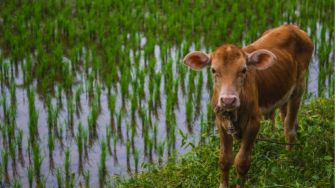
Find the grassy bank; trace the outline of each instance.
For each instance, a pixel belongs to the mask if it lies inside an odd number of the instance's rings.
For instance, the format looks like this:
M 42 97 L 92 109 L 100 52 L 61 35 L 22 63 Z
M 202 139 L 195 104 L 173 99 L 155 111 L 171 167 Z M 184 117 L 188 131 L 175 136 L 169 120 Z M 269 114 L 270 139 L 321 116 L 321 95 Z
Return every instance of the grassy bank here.
M 298 144 L 293 152 L 287 152 L 282 144 L 284 138 L 283 131 L 283 127 L 279 120 L 277 123 L 278 127 L 276 131 L 272 131 L 268 121 L 264 121 L 253 152 L 253 160 L 251 168 L 248 175 L 248 184 L 252 187 L 334 187 L 334 98 L 329 99 L 317 99 L 304 106 L 301 110 L 299 116 L 300 129 L 298 135 Z M 177 163 L 171 162 L 163 166 L 152 165 L 148 167 L 148 171 L 125 181 L 120 180 L 118 187 L 217 187 L 219 174 L 218 163 L 218 152 L 219 140 L 217 135 L 213 135 L 208 144 L 200 145 L 196 147 L 189 153 L 180 157 Z M 237 181 L 234 170 L 231 170 L 231 183 Z M 238 146 L 236 142 L 235 147 L 235 151 L 237 151 Z

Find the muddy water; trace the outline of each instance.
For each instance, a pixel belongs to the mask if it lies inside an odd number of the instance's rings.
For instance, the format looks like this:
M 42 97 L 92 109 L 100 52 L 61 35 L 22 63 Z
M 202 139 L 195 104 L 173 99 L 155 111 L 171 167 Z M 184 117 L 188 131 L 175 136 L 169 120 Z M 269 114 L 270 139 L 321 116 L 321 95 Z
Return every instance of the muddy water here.
M 203 71 L 204 81 L 202 92 L 200 113 L 191 126 L 193 130 L 188 129 L 186 121 L 186 113 L 185 104 L 186 96 L 183 95 L 181 86 L 179 87 L 178 94 L 178 107 L 173 109 L 176 117 L 176 128 L 175 132 L 176 138 L 176 154 L 180 155 L 190 150 L 190 148 L 182 147 L 182 139 L 179 134 L 180 129 L 187 137 L 186 141 L 196 144 L 199 140 L 200 129 L 199 124 L 200 117 L 207 112 L 207 104 L 209 100 L 209 93 L 206 87 L 206 71 Z M 16 91 L 17 110 L 16 117 L 16 130 L 23 130 L 23 144 L 25 165 L 21 166 L 18 162 L 17 169 L 22 185 L 28 185 L 27 173 L 27 169 L 29 162 L 28 143 L 29 135 L 29 107 L 27 89 L 19 87 L 23 82 L 23 78 L 22 71 L 19 66 L 18 74 L 15 81 L 17 86 Z M 64 152 L 67 147 L 70 151 L 70 164 L 71 172 L 77 173 L 79 164 L 79 157 L 78 150 L 75 139 L 72 137 L 67 120 L 68 113 L 67 109 L 67 97 L 63 91 L 61 100 L 63 105 L 58 118 L 58 128 L 62 127 L 63 132 L 61 132 L 63 138 L 61 141 L 54 136 L 55 147 L 53 155 L 55 166 L 63 169 L 64 165 L 65 156 Z M 108 95 L 107 88 L 102 87 L 100 104 L 101 108 L 97 122 L 97 128 L 98 138 L 89 149 L 89 153 L 88 160 L 84 160 L 84 171 L 89 170 L 91 175 L 90 183 L 93 187 L 98 186 L 98 168 L 100 160 L 100 144 L 102 140 L 106 138 L 106 128 L 111 126 L 110 122 L 110 113 L 108 107 Z M 130 160 L 131 171 L 127 171 L 126 148 L 127 131 L 127 124 L 132 124 L 130 114 L 130 100 L 127 100 L 121 122 L 122 126 L 122 140 L 118 140 L 116 148 L 116 156 L 107 154 L 106 166 L 108 176 L 114 175 L 126 177 L 134 173 L 134 161 L 131 155 Z M 38 116 L 38 121 L 39 143 L 43 159 L 41 171 L 48 185 L 57 185 L 56 176 L 55 172 L 50 169 L 48 145 L 48 126 L 47 121 L 48 115 L 46 106 L 40 95 L 35 94 L 35 105 Z M 76 76 L 78 79 L 73 87 L 74 94 L 78 86 L 84 88 L 80 96 L 81 112 L 78 118 L 74 113 L 74 133 L 77 134 L 77 128 L 80 121 L 83 125 L 84 129 L 88 129 L 88 117 L 91 111 L 91 107 L 87 93 L 87 81 L 80 78 L 85 78 L 84 74 Z M 165 108 L 166 104 L 166 93 L 164 90 L 164 80 L 162 76 L 160 89 L 161 107 L 157 108 L 158 113 L 158 117 L 151 115 L 151 119 L 154 125 L 157 125 L 157 143 L 162 143 L 167 141 Z M 150 162 L 150 159 L 144 155 L 144 141 L 142 135 L 141 119 L 137 113 L 135 144 L 136 148 L 139 152 L 139 167 L 141 172 L 141 164 Z M 112 88 L 112 94 L 116 94 L 116 112 L 123 108 L 121 101 L 120 83 Z M 159 74 L 163 70 L 161 65 L 159 45 L 155 49 L 157 64 L 155 69 Z M 177 63 L 181 63 L 173 52 L 171 56 L 174 62 L 173 67 L 174 77 L 177 77 Z M 3 100 L 10 101 L 10 96 L 9 89 L 7 88 L 1 91 Z M 145 80 L 145 97 L 149 97 L 148 87 L 149 79 L 148 75 Z M 76 175 L 76 184 L 85 182 L 82 175 Z M 163 160 L 168 160 L 167 143 L 165 144 Z M 157 162 L 159 157 L 154 151 L 152 161 Z M 56 98 L 52 99 L 53 108 L 56 108 L 58 102 Z M 13 179 L 11 166 L 9 161 L 10 178 Z M 145 67 L 143 58 L 140 67 Z M 4 120 L 2 108 L 0 118 Z M 112 151 L 113 149 L 113 140 L 111 140 Z M 8 59 L 4 63 L 11 63 Z M 32 88 L 36 87 L 36 80 Z M 0 142 L 4 141 L 0 135 Z M 134 67 L 130 72 L 135 72 Z M 131 84 L 129 91 L 132 92 Z M 185 84 L 187 84 L 187 79 L 185 79 Z M 174 48 L 169 51 L 174 51 Z M 133 56 L 131 51 L 130 56 Z M 97 84 L 102 84 L 96 81 Z

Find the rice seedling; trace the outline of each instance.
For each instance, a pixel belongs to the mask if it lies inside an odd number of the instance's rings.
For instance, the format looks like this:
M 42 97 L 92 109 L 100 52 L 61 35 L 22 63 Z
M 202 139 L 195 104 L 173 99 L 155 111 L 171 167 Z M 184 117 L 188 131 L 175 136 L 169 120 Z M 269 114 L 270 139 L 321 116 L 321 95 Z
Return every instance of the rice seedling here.
M 192 118 L 193 110 L 193 104 L 191 100 L 187 100 L 185 104 L 186 106 L 186 119 L 188 127 L 188 128 L 191 132 L 191 128 L 190 126 L 192 122 L 193 116 Z
M 211 91 L 209 92 L 212 93 L 213 80 L 212 73 L 211 74 L 210 69 L 208 69 L 207 72 L 207 89 Z
M 43 162 L 43 157 L 41 155 L 40 147 L 37 143 L 33 143 L 32 145 L 33 159 L 33 166 L 35 181 L 37 187 L 42 186 L 41 178 L 42 178 L 41 170 L 42 160 Z
M 11 120 L 9 120 L 9 124 L 4 124 L 5 127 L 7 132 L 6 137 L 7 135 L 7 142 L 9 147 L 10 147 L 14 146 L 15 142 L 15 126 L 14 122 L 11 121 L 12 118 L 8 118 Z M 12 112 L 10 109 L 9 111 L 10 115 Z
M 14 142 L 10 144 L 9 147 L 9 152 L 12 163 L 12 167 L 13 177 L 15 177 L 17 173 L 17 162 L 16 158 L 17 154 L 16 149 L 16 142 Z
M 83 129 L 83 134 L 82 132 L 83 139 L 82 137 L 83 141 L 84 155 L 84 157 L 87 161 L 89 158 L 88 148 L 89 146 L 89 133 L 87 132 L 90 132 L 86 129 Z
M 58 131 L 59 133 L 58 140 L 62 150 L 64 149 L 64 145 L 66 144 L 64 144 L 63 135 L 63 126 L 65 125 L 61 124 L 59 127 Z
M 126 164 L 129 175 L 132 171 L 130 163 L 131 147 L 131 142 L 128 140 L 127 139 L 126 146 Z
M 113 135 L 112 131 L 110 127 L 106 126 L 106 139 L 108 151 L 111 156 L 112 154 L 112 148 L 111 143 L 112 133 Z
M 129 141 L 130 139 L 130 132 L 129 134 L 131 127 L 130 123 L 126 123 L 126 129 L 125 127 L 126 131 L 126 136 L 125 140 Z
M 101 87 L 99 83 L 96 84 L 96 89 L 95 90 L 97 94 L 96 99 L 96 104 L 98 105 L 97 109 L 98 107 L 98 113 L 102 112 L 101 111 Z
M 34 187 L 33 186 L 33 182 L 34 174 L 33 167 L 32 166 L 28 166 L 27 169 L 27 174 L 29 187 L 30 188 Z
M 85 171 L 84 175 L 85 187 L 90 188 L 90 171 L 88 170 L 86 171 Z
M 48 134 L 52 134 L 52 132 L 54 125 L 53 126 L 54 120 L 54 116 L 52 115 L 54 115 L 52 106 L 51 101 L 51 99 L 48 95 L 46 101 L 47 108 L 48 118 L 47 117 L 48 130 Z
M 6 139 L 7 135 L 5 129 L 6 129 L 4 124 L 1 124 L 0 122 L 0 129 L 2 133 L 2 138 L 3 138 L 2 142 L 3 148 L 6 148 L 7 146 L 7 137 Z
M 79 160 L 78 165 L 79 165 L 78 167 L 78 171 L 81 175 L 83 172 L 83 158 L 84 142 L 83 144 L 84 140 L 84 136 L 83 133 L 84 135 L 83 127 L 81 122 L 79 122 L 78 129 L 76 137 L 76 141 L 78 150 L 78 158 L 79 156 L 78 162 Z
M 164 151 L 165 146 L 165 142 L 163 140 L 158 146 L 158 163 L 161 165 L 163 161 Z
M 115 111 L 116 105 L 116 95 L 109 95 L 108 106 L 110 114 L 110 119 L 112 130 L 115 130 L 115 123 L 114 123 L 115 121 L 114 116 L 115 118 L 116 109 Z
M 137 72 L 139 72 L 137 77 L 138 81 L 138 94 L 141 96 L 145 96 L 145 90 L 144 92 L 145 86 L 144 88 L 145 84 L 145 76 L 146 78 L 145 72 L 144 70 L 140 70 Z M 153 90 L 149 89 L 150 93 L 151 93 L 151 91 Z M 138 101 L 141 102 L 141 100 Z M 141 105 L 140 103 L 139 105 Z
M 10 153 L 6 150 L 2 150 L 1 154 L 2 162 L 2 169 L 3 167 L 2 171 L 4 174 L 4 182 L 5 184 L 9 184 L 10 182 L 10 180 L 8 170 L 9 154 Z
M 21 164 L 21 166 L 24 166 L 25 164 L 24 156 L 23 151 L 22 138 L 23 140 L 23 130 L 21 129 L 19 129 L 18 132 L 16 139 L 16 144 L 18 149 L 17 154 L 18 152 L 18 158 Z
M 124 107 L 126 99 L 125 97 L 129 96 L 128 95 L 128 87 L 129 79 L 130 75 L 129 75 L 128 71 L 124 70 L 127 68 L 123 68 L 126 66 L 122 66 L 122 71 L 124 74 L 121 78 L 121 79 L 120 83 L 122 100 L 123 108 L 124 110 Z
M 206 121 L 205 123 L 203 116 L 201 116 L 200 125 L 200 130 L 201 128 L 200 132 L 199 141 L 199 145 L 205 144 L 205 140 L 207 135 Z
M 53 170 L 54 168 L 54 163 L 53 152 L 55 148 L 55 146 L 53 134 L 49 134 L 48 137 L 48 144 L 49 158 L 49 162 L 50 170 Z
M 70 95 L 67 101 L 67 124 L 71 127 L 69 127 L 72 137 L 74 136 L 74 113 L 75 109 L 74 108 L 73 99 L 72 95 Z
M 22 185 L 20 180 L 16 178 L 15 177 L 12 183 L 12 187 L 15 188 L 21 188 L 22 186 Z
M 7 63 L 3 63 L 2 66 L 3 64 L 2 68 L 3 72 L 2 70 L 3 76 L 3 80 L 4 82 L 3 83 L 7 85 L 9 84 L 9 80 L 10 80 L 8 73 L 9 75 L 8 71 L 9 73 L 9 64 Z
M 149 161 L 151 164 L 153 161 L 153 143 L 152 139 L 148 139 L 148 155 L 147 153 Z
M 121 123 L 122 119 L 122 117 L 123 115 L 121 110 L 117 115 L 117 127 L 118 139 L 121 141 L 123 141 L 123 137 L 122 130 L 121 125 L 122 127 L 122 121 Z
M 148 155 L 148 148 L 149 138 L 148 131 L 143 129 L 143 144 L 144 142 L 143 146 L 144 156 L 147 157 Z
M 61 168 L 58 167 L 56 170 L 56 174 L 57 184 L 58 188 L 62 188 L 63 186 L 61 185 L 64 185 L 62 174 L 62 172 Z
M 58 108 L 62 109 L 63 108 L 62 95 L 62 87 L 58 85 L 57 88 L 57 104 Z
M 135 115 L 137 107 L 137 103 L 138 104 L 136 95 L 138 94 L 134 93 L 131 97 L 131 114 L 132 122 L 135 122 L 135 117 L 136 119 Z
M 7 110 L 8 106 L 7 108 L 7 103 L 6 99 L 3 99 L 2 102 L 4 122 L 2 125 L 2 129 L 3 143 L 4 148 L 6 148 L 8 144 L 8 140 L 11 138 L 7 138 L 8 136 L 8 130 L 7 126 L 10 124 L 9 119 L 9 115 Z
M 133 153 L 134 161 L 135 174 L 136 173 L 140 172 L 138 171 L 139 163 L 139 152 L 136 148 Z
M 114 161 L 114 163 L 117 163 L 118 161 L 117 148 L 118 138 L 116 134 L 113 134 L 113 139 L 112 137 L 113 141 L 113 152 L 114 150 L 113 154 L 114 153 L 113 157 Z
M 12 114 L 16 114 L 17 99 L 16 98 L 16 86 L 13 82 L 15 81 L 11 81 L 10 90 L 10 99 L 11 107 L 14 113 Z M 15 115 L 12 120 L 13 122 L 15 119 Z
M 107 156 L 106 149 L 106 141 L 104 140 L 102 140 L 100 145 L 101 150 L 100 157 L 99 170 L 98 169 L 99 175 L 99 183 L 100 187 L 104 187 L 105 182 L 105 178 L 107 174 L 106 163 L 106 154 Z
M 206 121 L 208 125 L 207 128 L 207 130 L 208 134 L 210 130 L 213 129 L 214 125 L 213 127 L 213 123 L 209 123 L 209 122 L 213 122 L 214 116 L 211 105 L 212 104 L 208 104 L 207 107 Z
M 38 112 L 36 111 L 35 102 L 35 94 L 33 90 L 31 88 L 28 92 L 29 110 L 29 139 L 31 143 L 31 144 L 35 143 L 38 138 Z
M 150 79 L 149 81 L 148 90 L 151 96 L 154 92 L 155 82 L 155 79 Z M 151 70 L 151 74 L 153 74 L 148 76 L 151 78 L 153 78 L 154 77 L 153 72 L 154 74 L 154 70 Z M 143 83 L 142 84 L 143 86 Z
M 168 148 L 168 154 L 170 154 L 174 152 L 176 148 L 176 133 L 175 135 L 176 129 L 176 121 L 173 121 L 170 126 L 170 128 L 167 136 Z
M 81 102 L 81 97 L 80 99 L 81 94 L 82 90 L 81 92 L 82 88 L 81 87 L 77 87 L 75 94 L 75 98 L 76 114 L 78 118 L 80 115 L 81 109 L 82 111 Z
M 66 148 L 65 153 L 64 151 L 65 156 L 64 161 L 64 167 L 65 183 L 65 187 L 68 188 L 70 187 L 72 180 L 70 165 L 71 162 L 70 157 L 70 152 L 69 148 Z
M 203 75 L 201 71 L 199 75 L 198 73 L 197 87 L 197 91 L 195 100 L 197 101 L 196 106 L 196 116 L 200 115 L 197 113 L 201 112 L 199 111 L 201 103 L 202 100 L 201 100 L 203 88 Z
M 172 97 L 173 105 L 176 106 L 178 107 L 176 108 L 179 108 L 178 91 L 179 91 L 180 79 L 176 79 L 174 83 L 172 94 L 173 95 Z
M 158 136 L 157 138 L 158 134 L 158 123 L 156 122 L 153 126 L 153 142 L 154 146 L 153 144 L 154 150 L 156 152 L 157 152 L 158 146 Z
M 90 145 L 92 145 L 93 141 L 97 138 L 97 121 L 99 113 L 98 112 L 98 105 L 95 101 L 92 105 L 91 111 L 88 117 L 89 136 L 90 141 Z
M 166 123 L 167 125 L 170 124 L 170 121 L 173 115 L 174 115 L 173 112 L 173 100 L 171 92 L 169 92 L 167 97 L 166 106 Z
M 0 161 L 0 179 L 3 184 L 4 180 L 3 182 L 4 178 L 4 176 L 3 178 L 4 174 L 3 171 L 4 167 L 3 169 L 2 164 Z
M 156 84 L 154 85 L 156 85 L 155 90 L 155 96 L 154 94 L 155 98 L 154 96 L 155 105 L 156 109 L 158 107 L 161 107 L 161 97 L 160 93 L 161 89 L 160 90 L 161 86 L 160 87 L 161 83 L 161 74 L 156 74 L 155 79 Z
M 133 152 L 135 149 L 135 140 L 134 142 L 136 135 L 136 124 L 131 124 L 131 145 Z

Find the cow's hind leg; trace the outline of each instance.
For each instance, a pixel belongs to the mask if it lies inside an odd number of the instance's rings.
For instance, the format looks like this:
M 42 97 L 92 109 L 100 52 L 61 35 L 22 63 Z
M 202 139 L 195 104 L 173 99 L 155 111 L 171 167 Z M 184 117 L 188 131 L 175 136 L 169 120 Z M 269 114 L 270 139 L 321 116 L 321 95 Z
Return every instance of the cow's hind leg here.
M 232 146 L 233 140 L 232 136 L 227 134 L 222 125 L 222 123 L 226 123 L 219 120 L 216 120 L 216 124 L 218 128 L 218 130 L 220 137 L 220 154 L 219 158 L 220 174 L 221 172 L 220 179 L 220 188 L 229 188 L 229 172 L 231 167 L 233 163 L 233 159 Z
M 287 108 L 288 104 L 286 103 L 280 107 L 280 117 L 284 127 L 285 124 L 285 120 L 287 112 Z
M 235 158 L 235 163 L 236 171 L 241 181 L 240 184 L 236 186 L 240 188 L 244 187 L 245 182 L 246 180 L 246 176 L 250 167 L 252 150 L 257 134 L 259 130 L 259 118 L 252 118 L 244 131 L 243 137 L 241 141 L 240 149 Z
M 300 87 L 295 90 L 289 101 L 287 105 L 287 111 L 284 122 L 284 126 L 286 141 L 289 145 L 285 146 L 287 150 L 291 150 L 294 143 L 295 143 L 296 139 L 298 126 L 297 117 L 298 112 L 300 107 L 301 99 L 304 90 L 303 87 Z

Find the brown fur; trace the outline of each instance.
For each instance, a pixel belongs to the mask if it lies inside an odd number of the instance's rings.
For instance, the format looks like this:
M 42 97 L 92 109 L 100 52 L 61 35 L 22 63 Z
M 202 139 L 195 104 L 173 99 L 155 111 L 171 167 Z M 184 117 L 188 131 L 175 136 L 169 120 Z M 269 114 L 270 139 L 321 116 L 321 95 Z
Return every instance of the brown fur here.
M 223 118 L 221 114 L 217 113 L 215 122 L 219 132 L 221 142 L 220 151 L 220 168 L 221 170 L 220 187 L 229 187 L 229 171 L 232 164 L 235 164 L 237 173 L 241 179 L 241 184 L 237 187 L 243 187 L 246 175 L 250 167 L 252 148 L 258 132 L 260 119 L 263 114 L 266 115 L 273 114 L 276 108 L 281 108 L 281 117 L 284 122 L 286 141 L 291 144 L 295 142 L 296 137 L 297 123 L 297 115 L 301 99 L 305 86 L 304 76 L 307 70 L 313 51 L 313 43 L 306 33 L 293 25 L 285 25 L 266 31 L 257 41 L 241 49 L 233 45 L 223 45 L 216 49 L 211 55 L 211 66 L 215 71 L 216 83 L 215 81 L 214 91 L 211 102 L 214 109 L 218 104 L 219 93 L 225 85 L 225 91 L 232 93 L 238 93 L 240 102 L 238 109 L 236 109 L 238 126 L 241 131 L 241 145 L 239 151 L 235 157 L 232 151 L 232 145 L 233 139 L 231 135 L 227 134 L 225 128 L 229 122 Z M 264 70 L 257 70 L 252 66 L 248 66 L 246 75 L 242 76 L 240 71 L 246 66 L 247 56 L 253 52 L 260 49 L 264 49 L 273 53 L 276 57 L 276 62 L 270 67 Z M 261 57 L 261 60 L 267 60 L 266 57 Z

